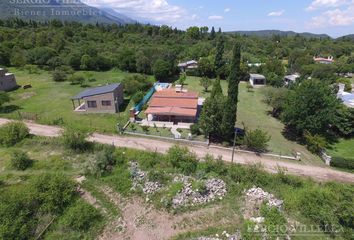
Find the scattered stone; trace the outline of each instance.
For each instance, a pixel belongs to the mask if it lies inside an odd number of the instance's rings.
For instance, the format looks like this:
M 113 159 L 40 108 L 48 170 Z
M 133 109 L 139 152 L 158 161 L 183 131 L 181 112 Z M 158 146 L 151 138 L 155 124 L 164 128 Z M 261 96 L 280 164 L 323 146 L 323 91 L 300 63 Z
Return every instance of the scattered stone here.
M 261 188 L 258 188 L 254 187 L 246 191 L 246 196 L 248 201 L 253 201 L 257 202 L 258 201 L 262 202 L 266 201 L 267 206 L 272 207 L 277 207 L 280 211 L 283 205 L 283 201 L 276 198 L 275 197 L 273 194 L 266 192 Z
M 153 194 L 160 190 L 162 186 L 160 183 L 156 182 L 146 182 L 144 186 L 143 191 L 146 194 Z
M 174 182 L 182 182 L 184 185 L 182 190 L 173 198 L 172 203 L 173 208 L 178 208 L 178 207 L 191 205 L 192 206 L 203 204 L 220 199 L 227 194 L 226 185 L 224 181 L 220 179 L 210 179 L 205 182 L 205 191 L 201 192 L 197 190 L 193 190 L 190 177 L 182 176 L 177 176 L 174 178 Z
M 265 221 L 264 217 L 256 217 L 258 218 L 251 217 L 250 220 L 251 221 L 259 224 L 264 222 Z

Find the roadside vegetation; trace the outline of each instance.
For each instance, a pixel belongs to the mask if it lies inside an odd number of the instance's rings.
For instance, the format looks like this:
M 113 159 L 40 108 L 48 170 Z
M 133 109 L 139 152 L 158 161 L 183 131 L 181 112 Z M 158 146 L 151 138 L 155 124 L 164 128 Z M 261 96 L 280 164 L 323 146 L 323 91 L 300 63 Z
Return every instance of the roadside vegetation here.
M 185 148 L 178 146 L 173 147 L 165 154 L 161 154 L 94 144 L 89 148 L 75 148 L 86 144 L 86 141 L 77 140 L 78 145 L 65 145 L 65 136 L 61 139 L 33 137 L 22 140 L 11 147 L 0 147 L 1 160 L 0 187 L 0 210 L 2 218 L 0 220 L 0 236 L 5 239 L 32 238 L 42 235 L 43 239 L 63 238 L 68 239 L 93 239 L 104 231 L 106 225 L 120 217 L 123 209 L 117 208 L 116 202 L 143 198 L 141 207 L 153 205 L 155 210 L 164 209 L 169 212 L 172 219 L 210 208 L 216 209 L 210 212 L 206 211 L 202 218 L 197 221 L 191 220 L 178 226 L 176 232 L 180 234 L 175 239 L 189 239 L 193 236 L 215 235 L 225 230 L 239 230 L 246 239 L 247 237 L 246 225 L 250 223 L 243 217 L 244 191 L 254 186 L 260 187 L 284 201 L 283 211 L 279 212 L 262 207 L 261 213 L 266 219 L 265 224 L 271 226 L 283 223 L 284 219 L 291 219 L 305 225 L 318 225 L 321 230 L 320 236 L 339 236 L 345 239 L 350 239 L 353 233 L 352 218 L 353 207 L 351 203 L 354 196 L 353 185 L 330 182 L 328 183 L 317 183 L 311 180 L 286 175 L 286 170 L 279 170 L 277 174 L 266 173 L 261 166 L 246 166 L 225 164 L 222 160 L 207 156 L 201 161 Z M 193 191 L 205 191 L 203 182 L 212 178 L 220 179 L 226 183 L 227 192 L 225 196 L 205 204 L 173 208 L 172 200 L 184 185 L 174 181 L 175 176 L 185 176 L 193 179 L 192 186 Z M 133 161 L 146 175 L 147 181 L 157 182 L 162 185 L 162 189 L 147 195 L 135 182 L 136 176 L 132 168 Z M 12 166 L 13 156 L 20 148 L 26 159 L 30 159 L 32 164 L 18 170 Z M 85 175 L 87 180 L 80 184 L 73 179 Z M 96 200 L 92 202 L 84 196 L 89 192 Z M 255 236 L 251 239 L 256 239 L 260 236 Z M 105 190 L 112 189 L 112 193 Z M 82 191 L 87 193 L 82 195 Z

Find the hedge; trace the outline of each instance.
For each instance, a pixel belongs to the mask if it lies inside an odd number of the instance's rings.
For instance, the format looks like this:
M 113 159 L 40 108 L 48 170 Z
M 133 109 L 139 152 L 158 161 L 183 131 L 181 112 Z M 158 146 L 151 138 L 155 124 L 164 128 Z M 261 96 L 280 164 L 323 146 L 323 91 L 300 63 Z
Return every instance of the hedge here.
M 354 170 L 354 158 L 335 157 L 332 157 L 331 166 L 345 169 Z

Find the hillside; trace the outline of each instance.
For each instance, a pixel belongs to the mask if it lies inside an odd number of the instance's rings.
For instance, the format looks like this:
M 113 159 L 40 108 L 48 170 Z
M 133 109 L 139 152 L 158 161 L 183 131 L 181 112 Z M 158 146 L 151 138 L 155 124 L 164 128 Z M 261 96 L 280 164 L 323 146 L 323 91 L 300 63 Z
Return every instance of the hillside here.
M 347 35 L 337 38 L 339 40 L 349 40 L 354 41 L 354 34 L 350 34 L 348 35 Z
M 72 3 L 67 3 L 60 1 L 50 0 L 48 4 L 42 4 L 20 3 L 14 4 L 9 0 L 0 0 L 0 19 L 12 18 L 16 17 L 28 20 L 45 21 L 53 19 L 58 19 L 64 21 L 75 21 L 83 23 L 97 23 L 95 22 L 111 24 L 113 23 L 124 24 L 134 23 L 135 21 L 110 9 L 100 9 L 92 7 L 78 1 L 72 1 Z
M 305 32 L 303 33 L 297 33 L 293 31 L 289 31 L 271 30 L 261 30 L 257 31 L 234 31 L 228 32 L 226 33 L 233 34 L 237 34 L 249 36 L 267 37 L 271 37 L 274 35 L 278 35 L 284 37 L 290 37 L 294 36 L 299 35 L 306 38 L 330 38 L 330 36 L 326 34 L 317 34 Z

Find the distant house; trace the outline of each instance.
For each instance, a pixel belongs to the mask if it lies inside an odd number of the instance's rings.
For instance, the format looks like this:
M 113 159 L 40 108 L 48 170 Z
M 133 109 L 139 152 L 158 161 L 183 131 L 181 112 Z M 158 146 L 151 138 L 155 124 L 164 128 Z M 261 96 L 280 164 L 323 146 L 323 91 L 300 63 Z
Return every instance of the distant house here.
M 288 85 L 292 83 L 295 83 L 296 81 L 300 76 L 299 74 L 290 74 L 292 75 L 287 75 L 284 77 L 284 81 L 286 85 Z
M 18 87 L 15 77 L 16 76 L 12 73 L 7 73 L 5 69 L 1 68 L 0 69 L 0 91 L 9 91 L 14 89 Z
M 76 96 L 72 98 L 73 107 L 75 112 L 90 113 L 114 113 L 119 112 L 119 106 L 123 103 L 124 99 L 123 89 L 123 85 L 119 83 L 113 84 L 89 89 L 84 91 L 80 93 Z M 76 106 L 75 102 L 76 100 L 79 106 Z
M 249 81 L 251 85 L 255 87 L 260 86 L 265 86 L 266 84 L 266 80 L 265 76 L 258 74 L 250 74 L 250 78 Z
M 197 69 L 198 67 L 198 62 L 194 60 L 190 60 L 192 61 L 182 62 L 184 63 L 179 63 L 178 66 L 181 72 L 186 72 L 188 70 Z
M 343 84 L 339 84 L 339 90 L 337 96 L 337 97 L 343 101 L 343 104 L 347 106 L 347 107 L 354 108 L 354 93 L 345 92 L 345 85 Z
M 157 121 L 172 122 L 176 124 L 180 122 L 192 123 L 196 121 L 197 117 L 198 107 L 198 93 L 196 92 L 180 91 L 173 88 L 169 88 L 156 92 L 149 103 L 149 106 L 145 112 L 149 121 Z
M 316 63 L 325 64 L 331 64 L 335 62 L 332 56 L 327 57 L 329 58 L 315 57 L 313 58 Z

